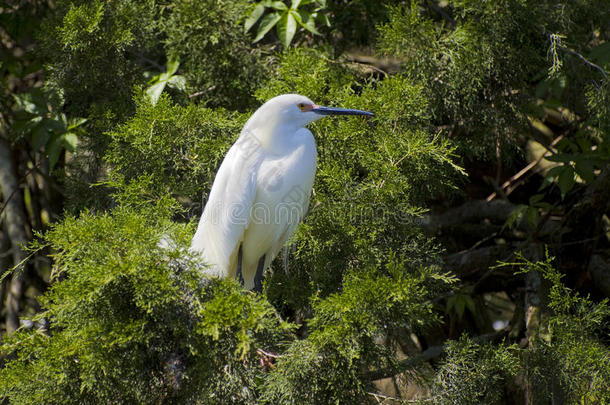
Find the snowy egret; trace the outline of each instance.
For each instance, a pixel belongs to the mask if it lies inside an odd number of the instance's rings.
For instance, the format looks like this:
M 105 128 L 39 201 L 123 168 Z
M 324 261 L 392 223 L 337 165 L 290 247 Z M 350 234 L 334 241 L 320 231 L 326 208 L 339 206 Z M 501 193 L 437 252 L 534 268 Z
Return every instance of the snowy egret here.
M 263 273 L 301 221 L 307 209 L 315 175 L 317 160 L 316 146 L 313 135 L 305 126 L 327 115 L 375 115 L 366 111 L 318 106 L 305 96 L 293 94 L 284 94 L 267 101 L 248 120 L 242 130 L 238 139 L 229 150 L 218 170 L 205 207 L 191 245 L 191 250 L 200 253 L 208 266 L 206 272 L 217 277 L 237 277 L 246 288 L 261 291 Z

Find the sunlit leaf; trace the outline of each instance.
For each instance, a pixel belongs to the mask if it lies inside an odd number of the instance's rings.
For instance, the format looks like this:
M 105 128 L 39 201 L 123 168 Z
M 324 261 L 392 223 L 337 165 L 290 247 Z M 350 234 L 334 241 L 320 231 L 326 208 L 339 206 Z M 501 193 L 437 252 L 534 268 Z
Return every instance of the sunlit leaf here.
M 315 16 L 308 12 L 303 10 L 299 10 L 299 11 L 293 14 L 298 23 L 304 28 L 313 34 L 320 35 L 320 32 L 316 29 L 315 24 Z
M 248 16 L 245 21 L 244 26 L 244 32 L 245 32 L 249 31 L 252 27 L 260 18 L 264 13 L 265 9 L 264 5 L 260 3 L 256 5 L 252 11 Z
M 315 19 L 325 26 L 330 27 L 331 25 L 327 15 L 323 13 L 316 13 Z
M 186 78 L 182 75 L 173 75 L 167 82 L 168 86 L 175 89 L 182 91 L 186 91 Z
M 68 132 L 63 135 L 63 141 L 65 149 L 71 152 L 74 152 L 78 143 L 78 139 L 77 135 L 71 132 Z
M 176 59 L 171 59 L 167 61 L 166 73 L 169 77 L 174 75 L 178 69 L 180 64 L 178 60 Z
M 67 130 L 71 130 L 76 128 L 87 122 L 87 119 L 85 118 L 72 118 L 68 120 L 68 123 Z
M 297 23 L 292 13 L 285 13 L 278 22 L 277 29 L 278 36 L 285 48 L 288 48 L 293 38 L 296 31 Z
M 269 3 L 268 7 L 270 7 L 279 11 L 284 11 L 288 10 L 288 6 L 282 2 L 280 1 L 273 1 Z
M 40 124 L 32 133 L 32 148 L 34 151 L 38 151 L 42 149 L 47 143 L 50 137 L 50 133 L 46 127 Z
M 594 170 L 594 162 L 589 159 L 585 156 L 584 158 L 579 159 L 575 159 L 574 164 L 575 162 L 574 168 L 576 172 L 584 181 L 589 183 L 593 181 L 595 177 Z
M 146 91 L 147 95 L 148 95 L 152 105 L 156 105 L 157 102 L 165 87 L 168 81 L 164 80 L 150 86 Z
M 257 42 L 263 38 L 278 22 L 281 18 L 279 13 L 271 13 L 264 17 L 259 26 L 257 33 L 257 35 L 253 41 L 253 42 Z

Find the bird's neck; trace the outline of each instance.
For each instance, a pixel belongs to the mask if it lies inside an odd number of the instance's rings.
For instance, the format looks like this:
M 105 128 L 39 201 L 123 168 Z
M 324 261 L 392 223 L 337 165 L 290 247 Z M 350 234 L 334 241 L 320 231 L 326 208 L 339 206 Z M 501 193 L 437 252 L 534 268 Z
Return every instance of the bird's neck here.
M 260 121 L 248 122 L 242 131 L 241 136 L 252 137 L 252 140 L 257 143 L 267 151 L 279 154 L 290 151 L 294 148 L 293 134 L 300 129 L 295 125 L 287 123 L 279 123 L 271 121 L 265 122 Z

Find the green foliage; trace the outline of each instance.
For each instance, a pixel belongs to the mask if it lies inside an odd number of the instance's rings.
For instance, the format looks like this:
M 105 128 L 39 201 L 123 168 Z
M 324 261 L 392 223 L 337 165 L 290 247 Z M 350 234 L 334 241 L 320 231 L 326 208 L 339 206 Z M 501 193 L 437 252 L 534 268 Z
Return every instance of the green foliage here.
M 54 168 L 62 151 L 75 152 L 79 136 L 83 135 L 82 125 L 87 121 L 83 118 L 68 118 L 65 114 L 57 112 L 53 106 L 52 95 L 47 94 L 36 88 L 25 94 L 14 95 L 19 109 L 16 113 L 16 119 L 13 127 L 15 134 L 18 138 L 25 137 L 30 144 L 33 152 L 42 151 L 49 158 L 50 170 Z
M 610 157 L 608 6 L 604 0 L 585 2 L 459 0 L 444 2 L 347 0 L 272 2 L 194 0 L 59 1 L 38 32 L 40 58 L 23 70 L 14 57 L 0 57 L 9 87 L 46 65 L 43 90 L 39 81 L 22 91 L 3 91 L 11 138 L 33 147 L 12 156 L 35 155 L 19 164 L 23 169 L 42 156 L 62 170 L 59 185 L 66 195 L 52 214 L 70 210 L 33 248 L 52 253 L 52 284 L 39 301 L 43 311 L 32 320 L 35 326 L 1 339 L 0 400 L 12 403 L 235 403 L 314 404 L 371 402 L 371 372 L 415 370 L 405 380 L 424 371 L 430 385 L 426 403 L 504 403 L 528 390 L 534 402 L 609 403 L 610 374 L 607 332 L 608 302 L 578 295 L 564 284 L 549 260 L 538 262 L 518 261 L 519 267 L 541 274 L 550 288 L 543 305 L 539 331 L 526 349 L 503 343 L 477 343 L 482 337 L 449 342 L 446 338 L 489 310 L 479 294 L 494 277 L 472 285 L 445 272 L 439 242 L 424 235 L 418 224 L 430 203 L 446 204 L 464 178 L 460 161 L 512 159 L 527 136 L 527 121 L 540 120 L 550 111 L 569 118 L 551 161 L 561 164 L 546 174 L 564 196 L 581 183 L 593 182 Z M 319 104 L 371 110 L 376 117 L 329 117 L 312 125 L 318 148 L 318 167 L 309 214 L 284 253 L 285 267 L 277 260 L 265 278 L 264 295 L 246 292 L 232 280 L 207 280 L 186 247 L 220 162 L 253 108 L 281 93 L 303 93 Z M 537 226 L 551 206 L 540 191 L 523 197 L 507 226 L 523 221 Z M 400 62 L 399 72 L 383 73 L 385 61 L 372 57 L 374 67 L 356 58 L 370 46 Z M 421 345 L 446 349 L 442 360 L 408 366 L 423 354 Z M 20 18 L 8 22 L 3 11 L 0 20 L 10 35 L 21 32 Z M 261 41 L 275 26 L 284 51 L 276 56 L 273 38 Z M 518 341 L 523 328 L 514 309 L 515 330 L 506 338 Z M 519 287 L 502 287 L 512 301 L 522 300 Z M 300 26 L 307 40 L 294 41 Z M 337 54 L 312 48 L 322 43 Z M 257 27 L 256 46 L 247 33 Z M 339 50 L 351 49 L 344 59 Z
M 325 295 L 339 289 L 346 273 L 385 265 L 392 255 L 408 258 L 414 266 L 436 264 L 438 250 L 422 236 L 414 223 L 423 211 L 420 207 L 426 200 L 442 193 L 450 193 L 460 169 L 453 164 L 454 147 L 440 134 L 429 132 L 429 113 L 420 88 L 405 77 L 397 76 L 378 82 L 363 83 L 359 94 L 354 93 L 353 75 L 346 67 L 328 60 L 325 55 L 309 51 L 296 50 L 282 55 L 277 79 L 273 79 L 256 94 L 262 100 L 289 91 L 311 95 L 319 104 L 338 105 L 374 111 L 380 118 L 371 120 L 334 118 L 320 121 L 313 128 L 318 145 L 318 165 L 310 213 L 295 239 L 296 256 L 291 257 L 289 275 L 276 269 L 273 276 L 277 280 L 269 286 L 268 295 L 278 305 L 288 305 L 293 310 L 307 304 L 310 295 L 317 292 Z M 431 251 L 425 260 L 415 253 L 424 246 Z
M 390 22 L 380 27 L 379 49 L 385 54 L 401 57 L 406 75 L 418 82 L 425 83 L 426 96 L 430 101 L 433 117 L 437 123 L 451 123 L 454 139 L 462 144 L 464 153 L 492 159 L 499 141 L 503 150 L 510 151 L 513 136 L 523 128 L 524 121 L 518 109 L 527 99 L 527 94 L 515 93 L 510 89 L 522 88 L 527 81 L 543 67 L 544 44 L 536 33 L 539 29 L 538 20 L 542 11 L 521 1 L 499 2 L 453 2 L 455 24 L 439 24 L 419 11 L 419 2 L 413 0 L 410 6 L 393 7 L 390 12 Z M 503 157 L 514 155 L 514 150 Z
M 524 363 L 527 376 L 533 387 L 535 400 L 554 398 L 572 403 L 607 403 L 610 399 L 610 395 L 606 389 L 610 384 L 610 351 L 604 341 L 608 336 L 607 323 L 610 318 L 610 306 L 607 298 L 597 303 L 587 297 L 583 297 L 567 288 L 561 281 L 562 276 L 552 265 L 553 258 L 548 256 L 544 261 L 530 262 L 519 255 L 518 262 L 509 264 L 521 266 L 521 272 L 537 272 L 541 277 L 549 282 L 548 305 L 552 312 L 547 321 L 542 324 L 532 349 L 524 354 Z
M 176 60 L 170 60 L 167 64 L 166 71 L 152 77 L 147 83 L 149 86 L 146 91 L 151 103 L 155 105 L 166 86 L 172 88 L 179 90 L 184 91 L 186 82 L 184 76 L 176 74 L 180 63 Z
M 541 194 L 534 194 L 529 199 L 528 204 L 520 204 L 516 206 L 504 225 L 505 227 L 514 228 L 521 224 L 525 220 L 527 224 L 533 228 L 537 227 L 540 219 L 539 210 L 548 210 L 551 208 L 549 203 L 542 201 L 544 196 Z
M 433 398 L 429 403 L 440 404 L 495 404 L 502 403 L 509 398 L 505 390 L 505 386 L 510 386 L 514 377 L 519 373 L 521 364 L 518 351 L 516 346 L 496 346 L 489 344 L 478 344 L 464 335 L 459 341 L 452 341 L 448 344 L 446 357 L 436 375 L 433 387 Z
M 155 24 L 151 24 L 155 17 L 156 9 L 154 0 L 140 1 L 123 0 L 114 2 L 92 1 L 71 2 L 61 1 L 53 17 L 47 20 L 39 36 L 43 46 L 41 47 L 49 64 L 48 72 L 52 83 L 61 89 L 70 113 L 82 116 L 89 115 L 91 106 L 100 105 L 110 106 L 122 118 L 132 110 L 130 96 L 133 85 L 141 81 L 141 68 L 130 55 L 150 45 L 155 37 Z
M 590 116 L 589 127 L 578 132 L 572 138 L 561 140 L 557 145 L 558 152 L 547 158 L 547 160 L 561 163 L 547 172 L 543 186 L 548 186 L 554 182 L 558 185 L 563 199 L 574 186 L 577 180 L 581 182 L 590 183 L 595 179 L 597 173 L 605 167 L 610 161 L 610 128 L 607 121 L 610 116 L 607 105 L 610 100 L 608 93 L 610 82 L 606 79 L 601 88 L 590 87 L 587 93 L 587 100 Z
M 456 280 L 450 276 L 439 274 L 438 269 L 430 267 L 416 270 L 411 268 L 404 261 L 394 260 L 383 269 L 367 269 L 357 274 L 347 275 L 342 286 L 342 290 L 323 299 L 314 298 L 312 319 L 308 322 L 310 333 L 307 339 L 293 343 L 282 356 L 271 373 L 262 397 L 266 403 L 289 404 L 363 403 L 367 397 L 367 389 L 371 389 L 371 383 L 366 378 L 363 371 L 372 367 L 382 367 L 393 363 L 391 336 L 399 330 L 419 331 L 434 324 L 439 320 L 430 300 L 431 295 L 447 289 Z
M 192 105 L 182 107 L 171 103 L 166 95 L 162 93 L 156 105 L 151 104 L 147 96 L 141 96 L 137 101 L 137 111 L 133 118 L 114 131 L 107 133 L 111 140 L 106 159 L 113 167 L 110 178 L 118 185 L 123 184 L 140 183 L 139 190 L 140 198 L 146 196 L 153 199 L 168 195 L 176 196 L 187 209 L 201 209 L 200 202 L 202 198 L 210 189 L 215 172 L 227 150 L 237 137 L 246 117 L 242 115 L 218 109 L 212 110 Z
M 168 15 L 159 23 L 165 35 L 164 44 L 170 60 L 180 60 L 187 82 L 187 88 L 190 92 L 199 93 L 198 100 L 212 107 L 220 106 L 243 111 L 248 108 L 254 106 L 253 91 L 259 87 L 268 72 L 265 61 L 259 50 L 250 46 L 250 41 L 237 22 L 245 15 L 250 3 L 245 0 L 222 2 L 211 0 L 180 0 L 173 3 L 171 9 L 167 11 Z
M 326 0 L 329 18 L 332 22 L 332 28 L 331 35 L 328 36 L 328 41 L 332 43 L 338 54 L 345 50 L 350 50 L 359 47 L 375 46 L 378 34 L 377 26 L 383 22 L 387 22 L 388 16 L 389 6 L 399 4 L 403 2 L 402 0 Z
M 193 227 L 173 224 L 157 215 L 165 209 L 156 205 L 143 212 L 123 207 L 105 215 L 82 214 L 80 218 L 69 217 L 46 234 L 42 243 L 55 251 L 54 285 L 40 300 L 44 311 L 35 318 L 36 322 L 48 321 L 51 330 L 23 330 L 4 340 L 1 351 L 9 357 L 0 373 L 0 397 L 15 403 L 157 403 L 166 401 L 186 403 L 251 402 L 255 392 L 241 389 L 254 386 L 263 376 L 255 361 L 248 361 L 260 346 L 273 350 L 291 328 L 280 322 L 266 301 L 243 290 L 232 280 L 204 280 L 196 263 L 185 250 L 192 234 Z M 172 239 L 166 247 L 159 247 L 161 236 Z
M 285 48 L 289 47 L 299 26 L 313 34 L 320 35 L 316 27 L 316 21 L 330 27 L 329 19 L 323 12 L 326 5 L 326 0 L 321 1 L 309 0 L 292 0 L 290 7 L 280 1 L 265 0 L 256 4 L 245 21 L 244 26 L 245 32 L 249 31 L 265 13 L 266 9 L 275 10 L 266 14 L 261 21 L 255 38 L 252 42 L 259 42 L 275 25 L 278 37 Z M 301 7 L 315 2 L 317 6 L 313 12 L 305 10 Z

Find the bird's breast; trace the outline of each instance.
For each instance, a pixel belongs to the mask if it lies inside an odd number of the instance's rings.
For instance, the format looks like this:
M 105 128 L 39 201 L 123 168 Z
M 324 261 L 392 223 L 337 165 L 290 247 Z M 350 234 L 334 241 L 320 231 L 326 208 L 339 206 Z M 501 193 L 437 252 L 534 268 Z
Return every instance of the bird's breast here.
M 263 160 L 257 173 L 256 195 L 251 209 L 249 224 L 244 236 L 244 262 L 257 262 L 262 252 L 269 256 L 274 256 L 284 242 L 296 228 L 306 213 L 315 175 L 317 158 L 315 144 L 312 137 L 310 142 L 303 142 L 285 154 L 267 154 Z
M 255 203 L 269 211 L 305 209 L 304 205 L 311 192 L 315 175 L 317 159 L 315 144 L 302 143 L 288 153 L 268 156 L 261 162 L 257 178 L 257 187 Z

